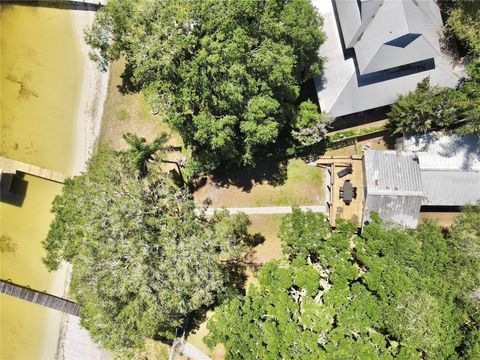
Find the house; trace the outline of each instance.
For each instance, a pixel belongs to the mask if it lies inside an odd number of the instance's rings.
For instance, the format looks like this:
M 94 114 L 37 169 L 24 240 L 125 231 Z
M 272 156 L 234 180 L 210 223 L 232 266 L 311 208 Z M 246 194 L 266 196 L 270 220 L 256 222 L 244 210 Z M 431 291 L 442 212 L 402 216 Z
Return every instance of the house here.
M 439 8 L 434 0 L 312 0 L 324 22 L 324 30 L 328 38 L 319 51 L 320 56 L 326 59 L 323 72 L 314 79 L 321 110 L 335 117 L 339 117 L 380 107 L 393 103 L 399 94 L 405 94 L 416 89 L 417 84 L 429 75 L 432 84 L 451 87 L 455 87 L 463 74 L 463 69 L 455 65 L 450 57 L 441 50 L 439 36 L 443 25 Z
M 398 151 L 383 151 L 365 150 L 364 155 L 364 175 L 365 195 L 363 215 L 364 222 L 369 220 L 371 212 L 375 211 L 385 220 L 399 223 L 408 227 L 416 227 L 421 208 L 432 207 L 461 206 L 469 204 L 475 204 L 480 201 L 480 134 L 472 134 L 465 136 L 443 134 L 436 132 L 423 135 L 405 136 L 401 142 L 397 144 Z

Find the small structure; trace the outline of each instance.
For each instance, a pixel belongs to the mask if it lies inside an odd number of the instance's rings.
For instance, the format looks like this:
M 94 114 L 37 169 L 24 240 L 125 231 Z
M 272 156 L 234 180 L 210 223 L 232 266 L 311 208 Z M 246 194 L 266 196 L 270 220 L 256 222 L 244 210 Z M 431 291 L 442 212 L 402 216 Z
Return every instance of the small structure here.
M 463 76 L 464 68 L 455 64 L 451 57 L 441 50 L 439 39 L 443 24 L 439 8 L 435 0 L 313 0 L 314 5 L 324 20 L 323 28 L 327 36 L 325 43 L 320 47 L 319 55 L 327 60 L 324 65 L 323 73 L 315 77 L 315 84 L 321 109 L 334 117 L 338 117 L 388 105 L 394 102 L 398 95 L 407 93 L 415 89 L 417 84 L 429 75 L 432 84 L 451 87 L 455 87 Z
M 418 222 L 420 209 L 423 201 L 424 194 L 418 158 L 415 154 L 401 151 L 379 151 L 369 150 L 364 152 L 364 165 L 365 195 L 363 223 L 370 220 L 371 212 L 374 211 L 378 213 L 383 220 L 399 223 L 407 227 L 415 227 Z

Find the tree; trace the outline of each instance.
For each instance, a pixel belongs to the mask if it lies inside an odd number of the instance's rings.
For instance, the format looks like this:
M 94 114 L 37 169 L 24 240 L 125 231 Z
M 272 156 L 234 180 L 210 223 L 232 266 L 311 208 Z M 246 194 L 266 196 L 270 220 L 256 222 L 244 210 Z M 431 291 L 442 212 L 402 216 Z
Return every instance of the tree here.
M 309 100 L 301 103 L 295 122 L 295 127 L 292 131 L 292 135 L 302 146 L 307 146 L 315 144 L 321 141 L 325 136 L 327 132 L 327 126 L 332 120 L 318 110 L 318 106 Z
M 148 143 L 145 138 L 138 137 L 137 135 L 130 133 L 123 134 L 123 139 L 130 145 L 130 149 L 126 152 L 130 157 L 134 167 L 138 169 L 141 177 L 145 177 L 148 173 L 147 166 L 148 162 L 153 161 L 156 154 L 158 161 L 162 161 L 167 152 L 173 151 L 174 148 L 166 145 L 170 136 L 166 133 L 162 132 L 159 136 L 154 139 L 152 143 Z
M 421 359 L 474 358 L 478 352 L 479 314 L 477 310 L 479 300 L 471 297 L 472 291 L 480 287 L 479 275 L 478 246 L 480 242 L 480 206 L 468 207 L 446 235 L 434 222 L 426 222 L 413 231 L 387 226 L 377 217 L 365 228 L 360 236 L 355 235 L 355 225 L 340 221 L 336 230 L 332 231 L 323 215 L 303 212 L 297 207 L 282 220 L 280 235 L 287 259 L 266 263 L 257 274 L 258 285 L 250 285 L 245 295 L 237 297 L 219 307 L 207 325 L 209 333 L 205 340 L 210 347 L 222 342 L 226 346 L 226 359 Z
M 424 133 L 430 130 L 445 128 L 450 128 L 461 134 L 471 133 L 480 130 L 480 82 L 476 76 L 477 62 L 473 62 L 468 68 L 473 75 L 463 80 L 458 89 L 454 89 L 446 87 L 432 86 L 428 77 L 418 84 L 416 90 L 405 95 L 399 95 L 388 114 L 388 125 L 394 134 L 401 133 Z
M 480 54 L 480 34 L 478 30 L 480 25 L 480 5 L 478 1 L 470 0 L 454 0 L 452 8 L 450 9 L 446 23 L 447 27 L 454 33 L 457 38 L 466 44 L 466 45 L 473 54 Z
M 155 168 L 157 164 L 150 162 L 147 168 L 146 163 L 161 141 L 149 144 L 140 141 L 142 146 L 120 152 L 102 148 L 90 161 L 86 173 L 67 181 L 61 194 L 55 198 L 52 210 L 55 216 L 43 245 L 46 251 L 43 261 L 50 270 L 57 269 L 61 261 L 66 260 L 72 264 L 71 290 L 73 298 L 81 307 L 81 323 L 95 339 L 108 349 L 115 350 L 141 347 L 146 339 L 172 338 L 174 329 L 183 326 L 186 319 L 203 311 L 216 302 L 220 296 L 230 289 L 237 266 L 236 262 L 243 256 L 249 221 L 245 215 L 230 216 L 226 211 L 217 212 L 210 220 L 196 210 L 191 194 L 185 189 L 176 188 L 167 175 Z
M 463 93 L 450 88 L 443 88 L 436 86 L 431 86 L 429 76 L 417 85 L 415 92 L 410 92 L 406 95 L 399 95 L 388 114 L 388 125 L 393 131 L 393 133 L 424 133 L 432 129 L 450 126 L 460 119 L 464 117 L 465 110 L 468 106 L 468 100 Z
M 165 108 L 169 124 L 179 131 L 185 143 L 193 148 L 194 159 L 189 165 L 189 172 L 212 170 L 221 165 L 252 165 L 258 157 L 266 154 L 283 129 L 293 127 L 298 109 L 299 86 L 321 70 L 321 63 L 317 51 L 325 37 L 321 31 L 322 21 L 309 1 L 305 0 L 282 1 L 186 0 L 149 1 L 145 0 L 111 0 L 97 13 L 95 22 L 86 33 L 86 38 L 93 50 L 92 56 L 104 66 L 111 60 L 125 57 L 132 74 L 130 80 L 134 86 L 141 89 L 149 103 L 156 108 Z
M 468 100 L 468 106 L 465 111 L 465 119 L 463 122 L 455 131 L 460 134 L 465 134 L 479 132 L 480 130 L 480 59 L 473 59 L 467 66 L 467 70 L 468 78 L 463 83 L 459 90 Z

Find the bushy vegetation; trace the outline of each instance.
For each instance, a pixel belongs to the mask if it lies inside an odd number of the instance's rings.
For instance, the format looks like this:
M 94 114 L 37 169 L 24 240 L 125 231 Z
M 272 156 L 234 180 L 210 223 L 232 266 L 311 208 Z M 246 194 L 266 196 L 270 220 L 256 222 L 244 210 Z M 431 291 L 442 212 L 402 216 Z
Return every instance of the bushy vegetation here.
M 416 90 L 405 95 L 400 95 L 388 114 L 388 127 L 395 133 L 424 133 L 430 130 L 446 128 L 453 128 L 457 133 L 464 134 L 480 131 L 480 60 L 474 60 L 467 66 L 468 78 L 463 81 L 457 89 L 435 86 L 431 85 L 428 77 L 418 84 Z
M 169 176 L 161 171 L 158 161 L 161 157 L 168 137 L 162 135 L 150 144 L 132 135 L 125 137 L 134 146 L 129 150 L 117 152 L 103 148 L 91 159 L 86 173 L 67 181 L 61 194 L 55 198 L 52 210 L 55 216 L 44 244 L 46 251 L 44 262 L 50 270 L 57 269 L 63 259 L 73 265 L 70 288 L 73 298 L 81 308 L 81 324 L 89 330 L 93 338 L 107 348 L 116 351 L 128 348 L 142 348 L 145 339 L 173 338 L 175 328 L 183 328 L 186 319 L 202 313 L 233 287 L 234 276 L 238 270 L 237 263 L 246 247 L 248 219 L 245 215 L 230 216 L 226 211 L 217 212 L 210 220 L 196 210 L 191 194 L 185 189 L 177 187 Z
M 302 212 L 297 208 L 283 220 L 280 233 L 286 260 L 269 262 L 257 273 L 258 285 L 250 285 L 245 295 L 234 299 L 219 308 L 208 324 L 209 332 L 206 342 L 210 347 L 222 342 L 226 346 L 226 359 L 436 359 L 479 359 L 480 300 L 479 296 L 480 254 L 480 207 L 468 207 L 446 235 L 435 223 L 426 222 L 414 230 L 387 227 L 378 219 L 366 226 L 361 236 L 355 235 L 355 225 L 341 221 L 333 232 L 323 215 Z
M 475 55 L 480 55 L 480 33 L 479 29 L 480 21 L 480 2 L 473 0 L 453 0 L 451 8 L 448 14 L 447 23 L 446 21 L 447 28 L 451 30 L 459 40 L 463 42 L 471 53 Z
M 192 147 L 194 158 L 188 165 L 188 174 L 230 165 L 253 165 L 258 157 L 264 156 L 278 139 L 281 132 L 301 131 L 304 124 L 313 129 L 319 119 L 311 117 L 312 106 L 299 104 L 300 85 L 320 71 L 321 62 L 316 51 L 325 38 L 321 30 L 322 22 L 309 0 L 278 1 L 198 0 L 111 0 L 97 13 L 94 25 L 86 32 L 86 39 L 94 50 L 91 56 L 105 66 L 109 61 L 123 57 L 127 60 L 126 78 L 134 89 L 141 89 L 152 107 L 165 109 L 168 123 L 181 134 L 186 145 Z

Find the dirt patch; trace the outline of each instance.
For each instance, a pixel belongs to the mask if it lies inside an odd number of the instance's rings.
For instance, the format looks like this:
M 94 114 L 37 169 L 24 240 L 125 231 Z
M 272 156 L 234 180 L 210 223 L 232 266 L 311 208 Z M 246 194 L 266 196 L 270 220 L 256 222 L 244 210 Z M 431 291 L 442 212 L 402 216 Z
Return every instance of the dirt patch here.
M 257 233 L 264 237 L 265 241 L 255 247 L 255 251 L 254 258 L 256 262 L 263 264 L 273 259 L 280 259 L 282 256 L 281 242 L 278 236 L 281 220 L 284 215 L 251 215 L 250 218 L 251 222 L 250 229 L 250 233 L 255 234 Z
M 437 221 L 440 226 L 446 227 L 450 227 L 453 223 L 455 219 L 460 213 L 461 212 L 441 212 L 423 211 L 421 212 L 420 213 L 420 218 L 421 220 L 426 219 L 432 219 Z

